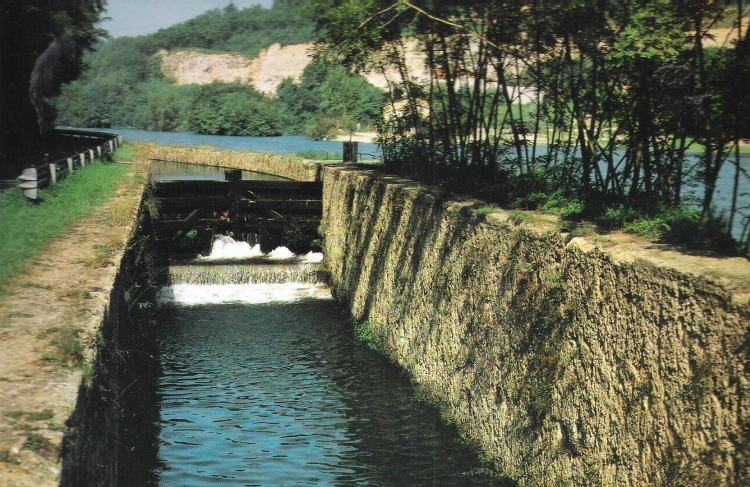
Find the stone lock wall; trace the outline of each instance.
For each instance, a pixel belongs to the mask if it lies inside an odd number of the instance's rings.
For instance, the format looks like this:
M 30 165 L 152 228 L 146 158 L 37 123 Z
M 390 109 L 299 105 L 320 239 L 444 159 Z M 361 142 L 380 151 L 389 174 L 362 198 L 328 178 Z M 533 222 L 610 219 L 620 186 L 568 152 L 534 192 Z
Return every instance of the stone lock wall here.
M 325 253 L 332 289 L 383 351 L 409 371 L 414 381 L 431 393 L 446 414 L 504 476 L 522 486 L 602 485 L 606 486 L 681 485 L 749 485 L 750 477 L 750 307 L 734 302 L 730 293 L 711 281 L 637 260 L 621 262 L 611 253 L 565 239 L 559 232 L 514 224 L 501 216 L 478 217 L 475 202 L 450 199 L 449 195 L 400 179 L 350 167 L 334 166 L 323 168 Z
M 316 181 L 319 176 L 320 165 L 312 161 L 305 161 L 297 157 L 286 156 L 245 151 L 229 151 L 207 147 L 174 147 L 151 144 L 141 144 L 139 148 L 139 154 L 147 160 L 160 160 L 225 167 L 229 167 L 267 173 L 285 177 L 299 181 Z

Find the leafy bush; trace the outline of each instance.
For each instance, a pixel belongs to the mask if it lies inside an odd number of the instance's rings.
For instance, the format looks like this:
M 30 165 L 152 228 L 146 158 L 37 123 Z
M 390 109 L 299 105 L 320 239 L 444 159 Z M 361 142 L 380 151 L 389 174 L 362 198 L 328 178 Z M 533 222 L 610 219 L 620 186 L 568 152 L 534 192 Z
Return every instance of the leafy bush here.
M 237 83 L 215 83 L 198 87 L 197 92 L 189 111 L 187 123 L 187 128 L 191 131 L 202 134 L 219 135 L 274 136 L 281 135 L 283 119 L 278 115 L 282 112 L 275 101 L 266 97 L 251 86 Z
M 571 195 L 567 190 L 557 190 L 548 196 L 547 200 L 542 207 L 542 210 L 551 213 L 556 214 L 568 218 L 580 216 L 584 211 L 584 204 L 577 196 Z
M 332 117 L 322 116 L 315 119 L 308 129 L 306 131 L 306 136 L 312 140 L 334 140 L 339 135 L 340 131 L 338 127 L 338 121 Z
M 665 243 L 679 245 L 694 250 L 712 250 L 730 254 L 734 254 L 739 251 L 738 244 L 730 235 L 726 221 L 722 216 L 710 215 L 708 219 L 704 220 L 699 212 L 693 209 L 667 209 L 650 218 L 639 218 L 623 226 L 626 232 L 634 233 L 645 237 L 657 239 Z
M 624 227 L 637 219 L 640 215 L 637 211 L 631 208 L 628 208 L 622 205 L 613 206 L 609 206 L 605 208 L 603 213 L 596 218 L 596 223 L 604 229 L 618 229 Z

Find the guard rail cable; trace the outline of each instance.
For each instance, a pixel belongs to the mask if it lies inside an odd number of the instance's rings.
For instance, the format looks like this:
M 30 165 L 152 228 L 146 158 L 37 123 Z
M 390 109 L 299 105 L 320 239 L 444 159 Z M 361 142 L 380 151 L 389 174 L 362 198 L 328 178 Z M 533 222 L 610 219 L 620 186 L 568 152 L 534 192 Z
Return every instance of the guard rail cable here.
M 39 190 L 56 183 L 73 172 L 84 167 L 95 160 L 111 154 L 122 145 L 122 137 L 115 134 L 100 132 L 68 130 L 57 129 L 56 133 L 71 137 L 86 139 L 92 139 L 92 144 L 86 144 L 87 148 L 82 151 L 54 161 L 44 163 L 26 168 L 17 179 L 17 186 L 22 190 L 25 197 L 34 201 L 39 198 Z

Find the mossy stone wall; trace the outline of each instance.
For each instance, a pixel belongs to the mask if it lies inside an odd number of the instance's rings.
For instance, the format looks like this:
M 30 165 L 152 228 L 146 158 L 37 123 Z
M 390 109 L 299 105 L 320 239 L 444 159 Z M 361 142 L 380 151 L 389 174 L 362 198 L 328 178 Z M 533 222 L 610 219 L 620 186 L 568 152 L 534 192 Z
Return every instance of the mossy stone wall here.
M 346 304 L 376 344 L 426 389 L 461 430 L 505 476 L 524 486 L 749 485 L 750 475 L 750 308 L 734 303 L 729 292 L 706 279 L 655 266 L 644 261 L 621 261 L 604 251 L 570 242 L 556 231 L 520 226 L 499 218 L 477 216 L 475 202 L 452 199 L 446 194 L 396 178 L 351 167 L 333 166 L 323 168 L 325 253 L 335 298 Z

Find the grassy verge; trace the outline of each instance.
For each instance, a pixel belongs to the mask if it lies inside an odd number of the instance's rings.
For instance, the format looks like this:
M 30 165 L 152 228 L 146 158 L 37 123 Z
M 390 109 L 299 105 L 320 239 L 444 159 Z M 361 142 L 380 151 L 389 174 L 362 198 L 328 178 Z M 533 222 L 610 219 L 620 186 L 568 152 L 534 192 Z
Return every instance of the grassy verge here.
M 322 150 L 308 149 L 307 150 L 297 151 L 295 155 L 304 159 L 317 160 L 334 160 L 338 161 L 342 160 L 342 154 L 340 153 L 326 151 Z
M 96 208 L 113 195 L 118 184 L 128 170 L 128 166 L 117 164 L 95 163 L 73 174 L 58 184 L 40 192 L 42 202 L 36 203 L 28 202 L 19 190 L 10 190 L 0 195 L 0 247 L 2 254 L 0 261 L 0 295 L 2 295 L 11 278 L 34 260 L 53 238 L 62 234 L 68 225 L 94 212 Z

